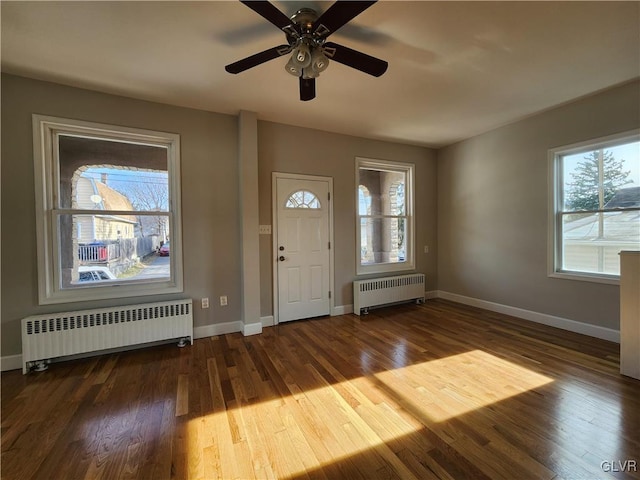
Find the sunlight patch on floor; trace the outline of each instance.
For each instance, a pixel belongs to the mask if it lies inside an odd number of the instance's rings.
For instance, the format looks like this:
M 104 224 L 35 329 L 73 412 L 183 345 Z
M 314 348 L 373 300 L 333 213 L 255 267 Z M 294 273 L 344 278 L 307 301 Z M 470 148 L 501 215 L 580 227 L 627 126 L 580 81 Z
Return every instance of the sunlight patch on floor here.
M 527 391 L 552 383 L 553 379 L 480 350 L 474 350 L 457 355 L 374 374 L 374 377 L 380 381 L 380 388 L 389 389 L 389 394 L 398 396 L 413 404 L 412 414 L 418 413 L 423 419 L 435 422 L 440 422 L 504 400 Z
M 415 478 L 389 446 L 390 442 L 401 441 L 430 424 L 466 414 L 550 383 L 552 379 L 482 351 L 476 350 L 457 355 L 360 377 L 330 385 L 311 364 L 304 367 L 321 387 L 257 403 L 241 402 L 240 406 L 184 422 L 183 446 L 179 454 L 185 478 L 297 478 L 305 473 L 362 456 L 357 465 L 373 478 L 385 469 L 393 469 L 400 478 Z M 237 398 L 242 398 L 242 382 L 237 378 L 230 378 Z

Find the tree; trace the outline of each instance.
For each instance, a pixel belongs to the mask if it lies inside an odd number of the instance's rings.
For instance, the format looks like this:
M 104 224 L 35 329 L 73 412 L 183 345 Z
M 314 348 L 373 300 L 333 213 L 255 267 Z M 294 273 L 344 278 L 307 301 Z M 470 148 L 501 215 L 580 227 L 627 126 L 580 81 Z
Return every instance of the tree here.
M 602 209 L 621 187 L 633 182 L 629 179 L 630 171 L 623 171 L 623 160 L 616 160 L 612 152 L 598 150 L 589 153 L 584 159 L 577 164 L 576 171 L 571 173 L 572 181 L 567 183 L 566 198 L 565 202 L 567 207 L 572 210 L 585 210 L 590 211 Z
M 151 181 L 146 180 L 137 183 L 127 182 L 126 186 L 120 186 L 117 190 L 124 195 L 131 201 L 132 205 L 135 210 L 152 212 L 166 212 L 168 208 L 169 197 L 168 184 L 163 180 Z M 156 234 L 165 241 L 168 233 L 168 215 L 139 215 L 139 221 L 142 232 L 142 236 Z

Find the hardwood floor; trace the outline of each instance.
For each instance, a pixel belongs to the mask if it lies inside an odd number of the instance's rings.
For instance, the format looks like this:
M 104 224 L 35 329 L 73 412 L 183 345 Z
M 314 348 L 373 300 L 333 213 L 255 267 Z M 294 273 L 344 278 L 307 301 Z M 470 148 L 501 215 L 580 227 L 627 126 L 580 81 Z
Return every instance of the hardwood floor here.
M 237 334 L 201 339 L 183 350 L 170 345 L 56 364 L 48 372 L 23 375 L 18 371 L 2 373 L 2 479 L 241 479 L 260 478 L 375 479 L 400 478 L 483 479 L 640 478 L 640 382 L 619 375 L 618 345 L 441 300 L 431 300 L 421 306 L 410 305 L 375 310 L 367 317 L 346 316 L 300 321 L 265 329 L 262 335 L 247 337 Z

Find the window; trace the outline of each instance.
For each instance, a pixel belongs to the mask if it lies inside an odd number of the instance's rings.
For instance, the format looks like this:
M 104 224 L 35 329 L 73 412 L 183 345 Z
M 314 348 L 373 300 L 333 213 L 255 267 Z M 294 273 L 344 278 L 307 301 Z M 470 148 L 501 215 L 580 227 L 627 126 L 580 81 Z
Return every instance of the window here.
M 553 191 L 551 195 L 551 212 L 549 269 L 551 276 L 614 283 L 619 279 L 619 251 L 624 250 L 640 250 L 640 134 L 623 134 L 590 142 L 552 150 L 550 156 Z
M 182 292 L 182 259 L 179 246 L 181 242 L 179 159 L 179 136 L 172 134 L 154 132 L 34 115 L 33 120 L 34 136 L 39 295 L 40 304 L 45 304 L 177 292 Z M 168 258 L 157 255 L 161 246 L 170 240 L 173 248 Z
M 357 273 L 361 274 L 410 270 L 414 268 L 413 213 L 413 165 L 399 163 L 356 158 L 357 248 Z
M 285 208 L 290 209 L 320 209 L 321 205 L 317 197 L 311 192 L 304 190 L 300 190 L 290 195 L 285 205 Z

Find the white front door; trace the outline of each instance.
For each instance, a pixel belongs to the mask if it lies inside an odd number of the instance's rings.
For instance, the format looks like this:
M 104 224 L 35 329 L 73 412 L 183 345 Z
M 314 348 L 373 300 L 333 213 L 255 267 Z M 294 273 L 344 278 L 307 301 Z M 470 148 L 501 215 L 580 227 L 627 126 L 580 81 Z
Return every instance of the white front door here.
M 275 208 L 277 226 L 274 239 L 276 248 L 277 294 L 278 322 L 281 322 L 330 314 L 330 295 L 329 194 L 330 189 L 328 180 L 316 180 L 276 177 Z

